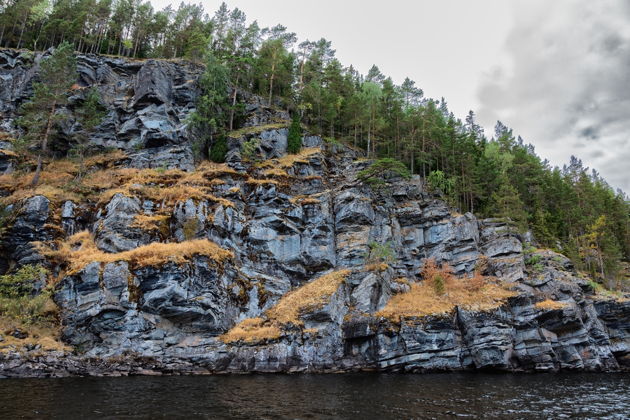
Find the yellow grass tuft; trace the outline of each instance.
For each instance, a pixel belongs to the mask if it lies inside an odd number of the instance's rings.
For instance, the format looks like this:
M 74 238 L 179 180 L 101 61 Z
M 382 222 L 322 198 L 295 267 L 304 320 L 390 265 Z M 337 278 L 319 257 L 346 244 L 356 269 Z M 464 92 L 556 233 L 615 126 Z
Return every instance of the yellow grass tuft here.
M 271 184 L 278 185 L 278 181 L 271 179 L 258 179 L 250 178 L 245 182 L 249 185 L 255 186 L 260 185 L 267 185 Z
M 156 242 L 127 251 L 118 253 L 106 253 L 98 249 L 92 237 L 89 232 L 83 231 L 72 236 L 64 242 L 59 243 L 57 249 L 50 248 L 42 244 L 38 245 L 39 250 L 46 256 L 60 263 L 65 264 L 68 268 L 67 274 L 75 274 L 92 262 L 107 263 L 121 261 L 127 261 L 133 269 L 148 266 L 160 266 L 170 262 L 178 264 L 186 263 L 195 255 L 206 256 L 216 263 L 221 265 L 225 260 L 233 258 L 233 253 L 220 247 L 207 239 L 192 240 L 179 243 L 162 243 Z
M 251 344 L 267 340 L 271 340 L 278 339 L 282 333 L 278 327 L 261 318 L 250 318 L 244 320 L 227 332 L 219 337 L 220 340 L 227 343 L 240 342 L 238 341 Z
M 568 303 L 560 301 L 555 301 L 550 299 L 546 299 L 546 300 L 536 303 L 535 306 L 537 309 L 548 310 L 557 310 L 566 308 L 568 305 Z
M 170 218 L 170 216 L 165 214 L 147 215 L 139 214 L 135 216 L 134 220 L 129 227 L 138 228 L 144 231 L 149 232 L 156 232 L 161 233 L 165 235 L 168 234 L 168 228 L 169 230 L 168 221 Z
M 266 169 L 263 173 L 264 176 L 283 177 L 289 177 L 288 172 L 287 174 L 286 170 L 280 168 L 274 167 L 275 168 Z
M 364 271 L 369 272 L 381 272 L 385 271 L 389 268 L 389 264 L 382 262 L 381 263 L 377 263 L 369 264 L 364 267 Z

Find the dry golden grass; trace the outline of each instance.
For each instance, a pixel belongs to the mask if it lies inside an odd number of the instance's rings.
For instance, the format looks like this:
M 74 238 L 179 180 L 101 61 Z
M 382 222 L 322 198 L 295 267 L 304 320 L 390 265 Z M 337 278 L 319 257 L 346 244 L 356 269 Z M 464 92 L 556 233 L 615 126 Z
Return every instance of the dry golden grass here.
M 219 338 L 226 343 L 241 341 L 248 343 L 252 343 L 276 339 L 280 337 L 283 326 L 290 324 L 303 327 L 303 323 L 300 319 L 300 315 L 306 311 L 311 311 L 323 307 L 330 299 L 349 274 L 351 270 L 339 270 L 324 275 L 284 295 L 277 304 L 265 313 L 265 319 L 257 318 L 246 319 Z
M 40 252 L 51 259 L 67 267 L 67 274 L 75 274 L 92 262 L 107 263 L 121 261 L 127 261 L 133 269 L 148 266 L 160 266 L 169 262 L 180 264 L 187 262 L 195 255 L 206 256 L 215 263 L 222 264 L 225 260 L 233 258 L 233 253 L 220 247 L 211 241 L 204 239 L 192 240 L 179 243 L 160 243 L 156 242 L 127 251 L 118 253 L 106 253 L 98 249 L 90 233 L 84 230 L 72 236 L 65 241 L 58 243 L 57 249 L 53 249 L 43 244 L 37 244 Z
M 276 160 L 281 168 L 288 168 L 292 167 L 295 163 L 308 163 L 308 158 L 322 151 L 318 148 L 303 148 L 299 153 L 295 154 L 288 154 Z
M 456 278 L 449 266 L 437 267 L 433 261 L 428 260 L 422 273 L 424 281 L 420 283 L 411 283 L 410 291 L 393 296 L 385 307 L 376 314 L 395 321 L 408 317 L 422 317 L 432 315 L 442 315 L 450 313 L 455 307 L 473 311 L 485 311 L 496 308 L 503 304 L 508 298 L 517 295 L 514 291 L 510 290 L 496 279 L 484 277 L 477 273 L 472 277 Z M 439 278 L 443 286 L 443 290 L 435 285 Z
M 302 325 L 299 316 L 303 311 L 312 310 L 325 305 L 350 273 L 350 270 L 345 269 L 332 272 L 322 276 L 284 295 L 273 308 L 269 309 L 266 314 L 268 318 L 272 319 L 282 324 L 286 324 L 291 323 L 297 325 Z
M 196 200 L 206 200 L 226 206 L 234 206 L 231 201 L 212 195 L 213 188 L 225 181 L 218 178 L 223 176 L 246 179 L 247 175 L 236 172 L 224 164 L 203 163 L 193 173 L 175 169 L 167 170 L 123 168 L 112 168 L 110 167 L 126 157 L 123 152 L 113 152 L 109 154 L 90 157 L 85 162 L 86 174 L 79 179 L 79 164 L 69 160 L 58 160 L 50 162 L 42 171 L 40 181 L 37 187 L 31 188 L 32 173 L 0 176 L 0 188 L 7 190 L 13 194 L 1 200 L 5 203 L 12 203 L 36 195 L 44 195 L 56 203 L 67 200 L 80 201 L 84 199 L 95 201 L 102 204 L 108 202 L 117 192 L 130 197 L 136 196 L 172 205 L 177 201 L 192 198 Z
M 382 262 L 380 263 L 375 263 L 366 265 L 363 269 L 367 272 L 381 272 L 387 270 L 390 266 L 386 263 Z
M 0 332 L 2 333 L 4 340 L 0 342 L 0 352 L 6 352 L 12 350 L 20 350 L 27 345 L 40 345 L 42 351 L 57 351 L 70 352 L 72 348 L 63 343 L 60 338 L 60 332 L 58 327 L 54 325 L 39 325 L 25 324 L 15 320 L 3 317 L 0 317 Z M 28 333 L 28 337 L 24 339 L 18 339 L 8 334 L 16 328 Z
M 156 232 L 164 234 L 168 234 L 168 220 L 170 219 L 170 215 L 165 214 L 147 215 L 139 214 L 135 216 L 134 220 L 129 227 L 138 228 L 144 231 L 149 232 Z
M 229 331 L 219 337 L 220 340 L 226 343 L 240 342 L 239 341 L 250 344 L 257 343 L 267 340 L 271 340 L 278 339 L 282 333 L 280 328 L 261 318 L 251 318 L 244 320 Z
M 267 185 L 272 184 L 277 185 L 280 183 L 276 180 L 272 179 L 258 179 L 250 178 L 245 182 L 249 185 L 255 186 L 260 185 Z
M 546 300 L 536 303 L 535 306 L 537 309 L 548 310 L 557 310 L 562 309 L 568 306 L 567 302 L 555 301 L 550 299 L 546 299 Z
M 286 170 L 280 168 L 274 167 L 275 168 L 266 169 L 263 173 L 264 176 L 281 177 L 289 177 L 288 172 L 287 174 Z

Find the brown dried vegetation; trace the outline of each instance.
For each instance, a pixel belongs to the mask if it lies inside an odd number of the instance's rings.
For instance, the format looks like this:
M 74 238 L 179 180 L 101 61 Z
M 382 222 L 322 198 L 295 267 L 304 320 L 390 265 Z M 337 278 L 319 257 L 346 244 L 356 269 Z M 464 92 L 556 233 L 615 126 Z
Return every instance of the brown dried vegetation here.
M 58 243 L 55 249 L 44 244 L 38 244 L 39 251 L 52 260 L 68 268 L 66 274 L 75 274 L 92 262 L 108 263 L 122 261 L 128 262 L 133 269 L 148 266 L 160 266 L 170 262 L 178 264 L 186 263 L 194 256 L 206 256 L 213 262 L 220 265 L 225 261 L 233 258 L 233 253 L 220 247 L 211 241 L 204 239 L 194 240 L 177 243 L 162 243 L 156 242 L 127 251 L 118 253 L 105 253 L 97 248 L 93 238 L 89 232 L 83 231 L 72 236 L 65 241 Z
M 303 323 L 300 319 L 300 315 L 306 312 L 315 310 L 324 306 L 338 289 L 350 272 L 349 270 L 338 270 L 322 276 L 284 295 L 277 304 L 265 313 L 265 319 L 259 318 L 246 319 L 219 338 L 224 342 L 229 343 L 240 341 L 247 343 L 254 343 L 266 340 L 271 340 L 279 338 L 283 327 L 291 324 L 296 326 L 303 327 Z
M 421 317 L 433 315 L 444 315 L 449 313 L 457 307 L 474 311 L 486 311 L 499 307 L 509 298 L 517 294 L 495 278 L 482 276 L 479 272 L 475 272 L 472 277 L 465 276 L 458 278 L 452 274 L 452 269 L 446 265 L 438 266 L 434 260 L 427 260 L 422 271 L 423 283 L 411 282 L 410 291 L 393 296 L 385 307 L 377 315 L 396 321 L 409 317 Z M 442 279 L 444 289 L 441 294 L 438 285 L 438 279 Z

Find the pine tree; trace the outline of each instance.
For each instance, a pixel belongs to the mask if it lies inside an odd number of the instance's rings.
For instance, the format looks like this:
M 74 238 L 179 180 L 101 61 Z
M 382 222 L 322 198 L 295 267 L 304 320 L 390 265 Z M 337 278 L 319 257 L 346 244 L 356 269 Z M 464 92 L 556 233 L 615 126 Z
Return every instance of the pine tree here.
M 194 152 L 198 160 L 208 151 L 208 147 L 212 146 L 217 137 L 223 131 L 225 123 L 225 115 L 222 108 L 227 104 L 228 74 L 227 70 L 215 57 L 210 51 L 206 59 L 206 69 L 199 79 L 199 83 L 202 93 L 197 99 L 195 112 L 191 116 L 192 125 L 201 133 L 199 138 L 193 144 Z
M 33 84 L 34 94 L 31 100 L 21 108 L 22 115 L 18 123 L 26 130 L 20 142 L 27 148 L 35 148 L 38 152 L 37 167 L 32 182 L 33 187 L 38 184 L 42 168 L 42 160 L 48 153 L 49 140 L 55 129 L 55 123 L 64 118 L 57 113 L 58 108 L 67 103 L 67 95 L 76 80 L 76 61 L 71 43 L 62 43 L 52 54 L 49 58 L 42 60 L 39 76 L 39 82 Z

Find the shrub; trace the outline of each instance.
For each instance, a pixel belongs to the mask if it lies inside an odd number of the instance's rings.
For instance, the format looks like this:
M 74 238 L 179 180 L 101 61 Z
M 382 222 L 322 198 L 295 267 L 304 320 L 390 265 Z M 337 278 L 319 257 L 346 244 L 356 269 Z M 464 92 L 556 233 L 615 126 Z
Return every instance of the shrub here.
M 390 264 L 396 261 L 396 254 L 391 242 L 387 242 L 382 244 L 373 241 L 368 243 L 369 250 L 367 254 L 366 262 L 369 264 L 376 264 L 381 263 Z
M 427 183 L 430 190 L 435 192 L 439 191 L 443 193 L 446 197 L 451 197 L 454 192 L 455 188 L 455 179 L 452 177 L 447 177 L 443 171 L 437 170 L 431 172 L 427 178 Z
M 49 320 L 56 311 L 56 306 L 51 298 L 52 291 L 48 288 L 45 288 L 41 291 L 37 289 L 37 284 L 47 272 L 43 267 L 28 265 L 21 268 L 13 274 L 0 276 L 0 315 L 15 320 L 19 321 L 27 325 Z
M 378 187 L 387 183 L 388 178 L 392 177 L 401 177 L 405 179 L 410 179 L 411 175 L 404 163 L 392 158 L 384 158 L 375 161 L 367 168 L 359 172 L 357 176 L 359 180 L 374 187 Z
M 244 160 L 251 162 L 256 162 L 260 160 L 259 150 L 259 145 L 260 143 L 258 139 L 253 138 L 248 141 L 244 142 L 241 149 L 241 155 Z
M 441 275 L 437 274 L 439 275 L 434 276 L 432 280 L 434 290 L 435 290 L 436 294 L 441 295 L 445 294 L 445 286 L 444 279 Z
M 224 163 L 228 149 L 227 145 L 227 141 L 225 137 L 221 136 L 210 148 L 209 153 L 209 159 L 216 163 Z
M 198 219 L 193 217 L 194 218 L 187 219 L 183 224 L 183 228 L 182 226 L 183 234 L 186 241 L 191 240 L 195 238 L 197 234 L 199 227 L 199 223 Z
M 292 122 L 289 128 L 288 137 L 287 152 L 291 154 L 296 154 L 301 150 L 302 144 L 302 132 L 298 113 L 296 113 L 293 118 Z

